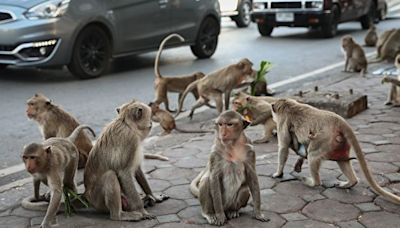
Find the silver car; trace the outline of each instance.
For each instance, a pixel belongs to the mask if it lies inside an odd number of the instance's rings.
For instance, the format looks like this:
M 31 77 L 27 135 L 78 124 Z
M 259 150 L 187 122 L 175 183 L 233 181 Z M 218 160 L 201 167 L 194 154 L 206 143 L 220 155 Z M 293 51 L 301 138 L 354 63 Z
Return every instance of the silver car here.
M 218 0 L 0 0 L 0 71 L 9 65 L 21 67 L 50 67 L 67 65 L 69 70 L 79 78 L 90 78 L 97 77 L 106 72 L 110 64 L 110 59 L 113 58 L 156 50 L 162 39 L 167 35 L 174 32 L 182 35 L 186 40 L 184 45 L 190 45 L 193 54 L 199 58 L 210 58 L 216 50 L 220 28 L 220 13 Z M 178 43 L 174 43 L 169 46 L 183 45 Z

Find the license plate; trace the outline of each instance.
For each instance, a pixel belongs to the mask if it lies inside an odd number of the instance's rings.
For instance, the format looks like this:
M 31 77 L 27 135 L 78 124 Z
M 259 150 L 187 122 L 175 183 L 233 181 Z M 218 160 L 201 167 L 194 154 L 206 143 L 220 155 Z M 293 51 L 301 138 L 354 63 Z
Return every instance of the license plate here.
M 284 12 L 280 13 L 276 13 L 276 21 L 279 22 L 293 22 L 294 20 L 294 13 L 285 13 L 287 12 L 283 13 Z

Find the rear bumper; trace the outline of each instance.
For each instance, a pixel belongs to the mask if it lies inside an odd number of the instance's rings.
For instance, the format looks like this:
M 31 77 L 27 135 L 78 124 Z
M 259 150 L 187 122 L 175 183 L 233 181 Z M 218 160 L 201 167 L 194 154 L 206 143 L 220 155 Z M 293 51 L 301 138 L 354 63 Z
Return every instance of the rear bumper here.
M 251 16 L 252 21 L 261 24 L 272 27 L 286 26 L 293 27 L 302 27 L 319 26 L 325 23 L 329 20 L 331 13 L 330 9 L 325 11 L 299 11 L 293 12 L 285 11 L 285 13 L 294 13 L 294 20 L 289 22 L 281 22 L 276 20 L 276 14 L 280 12 L 253 12 Z

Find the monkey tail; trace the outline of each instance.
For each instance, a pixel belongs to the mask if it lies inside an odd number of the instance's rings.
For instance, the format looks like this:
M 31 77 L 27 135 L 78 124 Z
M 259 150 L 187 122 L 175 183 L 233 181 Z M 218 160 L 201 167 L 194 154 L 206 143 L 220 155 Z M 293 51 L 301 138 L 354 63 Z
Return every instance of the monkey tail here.
M 144 158 L 149 159 L 157 159 L 163 161 L 169 161 L 169 158 L 168 157 L 156 154 L 154 154 L 144 153 Z
M 21 203 L 21 206 L 26 209 L 30 210 L 41 211 L 47 211 L 47 210 L 49 203 L 45 201 L 33 202 L 34 198 L 33 196 L 29 196 L 31 197 L 24 198 Z
M 175 125 L 175 130 L 176 130 L 182 133 L 213 133 L 213 131 L 209 130 L 188 130 L 179 128 L 176 126 Z
M 197 79 L 199 80 L 194 81 L 187 86 L 180 99 L 179 100 L 179 105 L 176 115 L 175 113 L 175 118 L 180 114 L 183 107 L 184 100 L 189 92 L 196 88 L 197 86 L 197 85 L 201 79 Z
M 380 57 L 378 57 L 374 59 L 367 62 L 369 64 L 373 64 L 382 62 L 384 59 Z
M 195 196 L 197 199 L 199 196 L 199 186 L 198 188 L 201 179 L 204 174 L 205 174 L 206 170 L 207 169 L 203 169 L 195 178 L 196 179 L 193 179 L 190 185 L 190 190 L 194 197 Z
M 159 47 L 159 49 L 156 56 L 154 68 L 154 71 L 156 78 L 162 78 L 162 76 L 159 70 L 159 60 L 163 49 L 167 41 L 174 37 L 179 38 L 181 42 L 184 42 L 186 40 L 183 37 L 176 33 L 173 33 L 163 39 Z
M 71 142 L 74 142 L 78 136 L 81 131 L 81 130 L 86 129 L 90 131 L 94 138 L 95 136 L 96 138 L 96 135 L 94 131 L 87 125 L 79 125 L 79 126 L 74 129 L 74 130 L 68 138 Z
M 349 140 L 359 162 L 361 168 L 367 180 L 367 181 L 374 191 L 381 195 L 385 198 L 396 204 L 400 204 L 400 197 L 393 194 L 383 189 L 374 179 L 368 166 L 363 152 L 362 151 L 357 139 L 352 130 L 350 126 L 346 123 L 345 124 L 345 129 L 344 134 L 345 138 L 349 139 Z

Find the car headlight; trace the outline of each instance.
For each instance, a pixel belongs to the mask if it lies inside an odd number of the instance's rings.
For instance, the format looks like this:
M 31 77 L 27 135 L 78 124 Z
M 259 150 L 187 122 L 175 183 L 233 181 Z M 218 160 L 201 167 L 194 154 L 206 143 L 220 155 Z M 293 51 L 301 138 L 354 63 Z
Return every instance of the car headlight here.
M 29 19 L 44 19 L 60 17 L 65 14 L 66 10 L 67 11 L 70 0 L 50 0 L 35 6 L 26 11 L 24 15 Z
M 261 2 L 254 2 L 253 5 L 253 9 L 256 10 L 261 10 L 265 9 L 265 4 L 267 3 Z
M 311 4 L 311 8 L 315 8 L 322 9 L 323 5 L 323 1 L 312 1 Z

